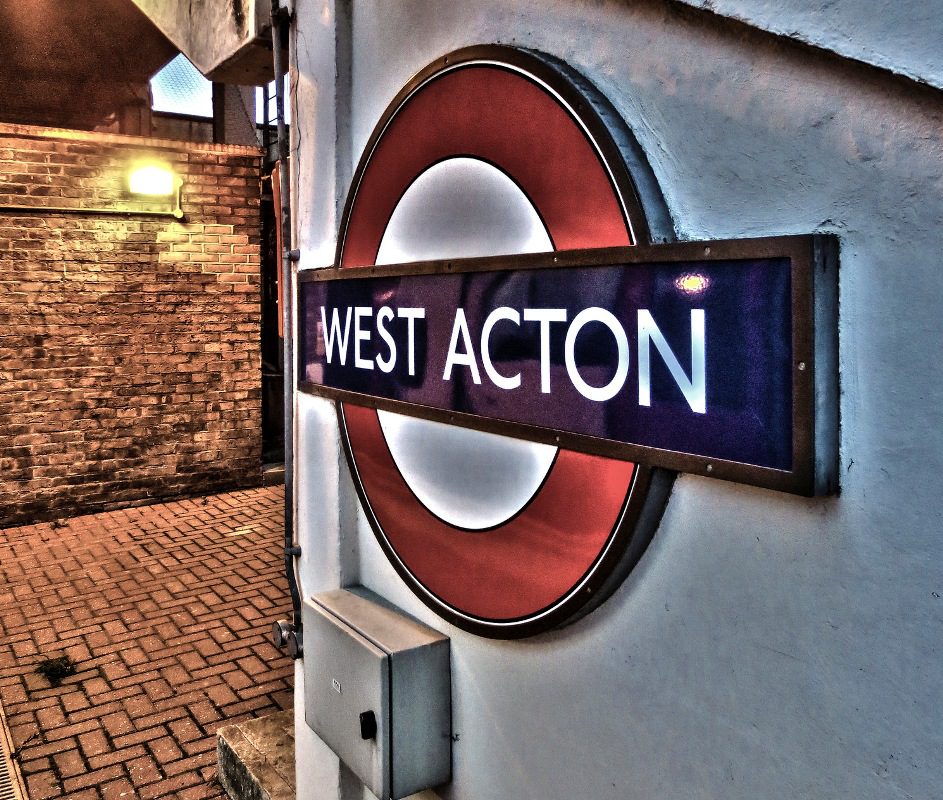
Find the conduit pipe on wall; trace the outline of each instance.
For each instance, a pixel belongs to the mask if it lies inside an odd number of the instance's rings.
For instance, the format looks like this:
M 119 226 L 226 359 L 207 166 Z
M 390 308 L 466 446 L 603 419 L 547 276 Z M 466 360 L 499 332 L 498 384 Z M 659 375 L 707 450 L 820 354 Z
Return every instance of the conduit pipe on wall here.
M 69 214 L 93 216 L 98 215 L 110 215 L 126 217 L 149 217 L 172 218 L 178 220 L 182 220 L 182 214 L 178 214 L 173 211 L 148 211 L 97 208 L 83 208 L 43 206 L 0 205 L 0 213 L 21 215 L 34 214 Z
M 290 20 L 288 10 L 281 7 L 279 0 L 272 0 L 271 20 L 275 86 L 280 207 L 276 210 L 281 231 L 283 275 L 280 297 L 283 329 L 284 393 L 284 463 L 285 467 L 284 542 L 285 569 L 293 608 L 292 622 L 280 620 L 274 624 L 273 636 L 277 647 L 287 646 L 290 656 L 297 659 L 302 653 L 301 601 L 295 561 L 301 551 L 295 540 L 294 529 L 294 387 L 295 383 L 293 306 L 294 266 L 298 253 L 292 249 L 292 229 L 290 212 L 287 128 L 285 124 L 284 72 L 282 64 L 282 45 Z

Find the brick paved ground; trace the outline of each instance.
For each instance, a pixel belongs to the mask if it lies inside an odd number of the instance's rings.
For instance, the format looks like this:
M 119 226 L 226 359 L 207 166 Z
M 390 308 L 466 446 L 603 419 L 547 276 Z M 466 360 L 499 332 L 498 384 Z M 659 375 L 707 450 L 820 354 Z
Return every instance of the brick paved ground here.
M 61 525 L 46 523 L 0 530 L 0 691 L 32 799 L 109 800 L 113 798 L 225 798 L 215 778 L 215 731 L 221 725 L 291 706 L 292 663 L 267 641 L 272 620 L 288 614 L 290 603 L 281 564 L 283 487 L 270 487 L 74 518 Z M 42 659 L 64 654 L 77 661 L 77 673 L 55 688 L 34 670 Z

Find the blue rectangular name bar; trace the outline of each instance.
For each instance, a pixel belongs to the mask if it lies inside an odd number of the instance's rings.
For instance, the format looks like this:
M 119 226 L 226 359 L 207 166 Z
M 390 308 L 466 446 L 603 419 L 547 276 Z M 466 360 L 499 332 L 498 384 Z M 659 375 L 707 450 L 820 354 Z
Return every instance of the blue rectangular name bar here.
M 759 240 L 765 253 L 773 241 L 788 244 L 783 255 L 734 257 L 749 247 L 656 245 L 648 248 L 576 252 L 305 273 L 299 292 L 300 389 L 326 396 L 672 468 L 812 494 L 814 433 L 813 426 L 812 390 L 813 354 L 811 268 L 811 237 Z

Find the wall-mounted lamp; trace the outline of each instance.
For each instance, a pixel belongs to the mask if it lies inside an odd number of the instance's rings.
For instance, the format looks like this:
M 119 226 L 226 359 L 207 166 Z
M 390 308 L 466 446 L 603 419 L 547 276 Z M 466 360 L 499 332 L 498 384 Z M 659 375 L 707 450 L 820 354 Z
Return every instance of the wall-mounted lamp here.
M 173 208 L 169 210 L 130 210 L 118 208 L 97 208 L 80 205 L 66 207 L 43 204 L 32 205 L 0 204 L 0 213 L 39 214 L 112 215 L 128 217 L 172 217 L 177 220 L 183 220 L 184 214 L 181 205 L 183 179 L 175 174 L 169 165 L 152 161 L 139 161 L 132 165 L 127 175 L 129 193 L 138 197 L 173 197 Z
M 151 197 L 174 197 L 174 207 L 170 213 L 179 220 L 184 216 L 181 206 L 181 199 L 183 180 L 178 176 L 166 165 L 153 163 L 140 163 L 133 166 L 128 176 L 128 182 L 129 190 L 132 194 Z

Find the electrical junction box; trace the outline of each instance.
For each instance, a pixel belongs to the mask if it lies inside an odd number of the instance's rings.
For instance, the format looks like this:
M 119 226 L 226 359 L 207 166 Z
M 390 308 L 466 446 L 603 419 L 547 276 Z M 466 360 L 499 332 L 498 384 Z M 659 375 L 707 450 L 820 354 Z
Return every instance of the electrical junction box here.
M 319 736 L 380 800 L 394 800 L 448 782 L 451 776 L 451 695 L 449 638 L 398 611 L 367 590 L 359 587 L 351 590 L 336 590 L 317 594 L 304 602 L 302 617 L 304 632 L 304 695 L 306 724 Z

